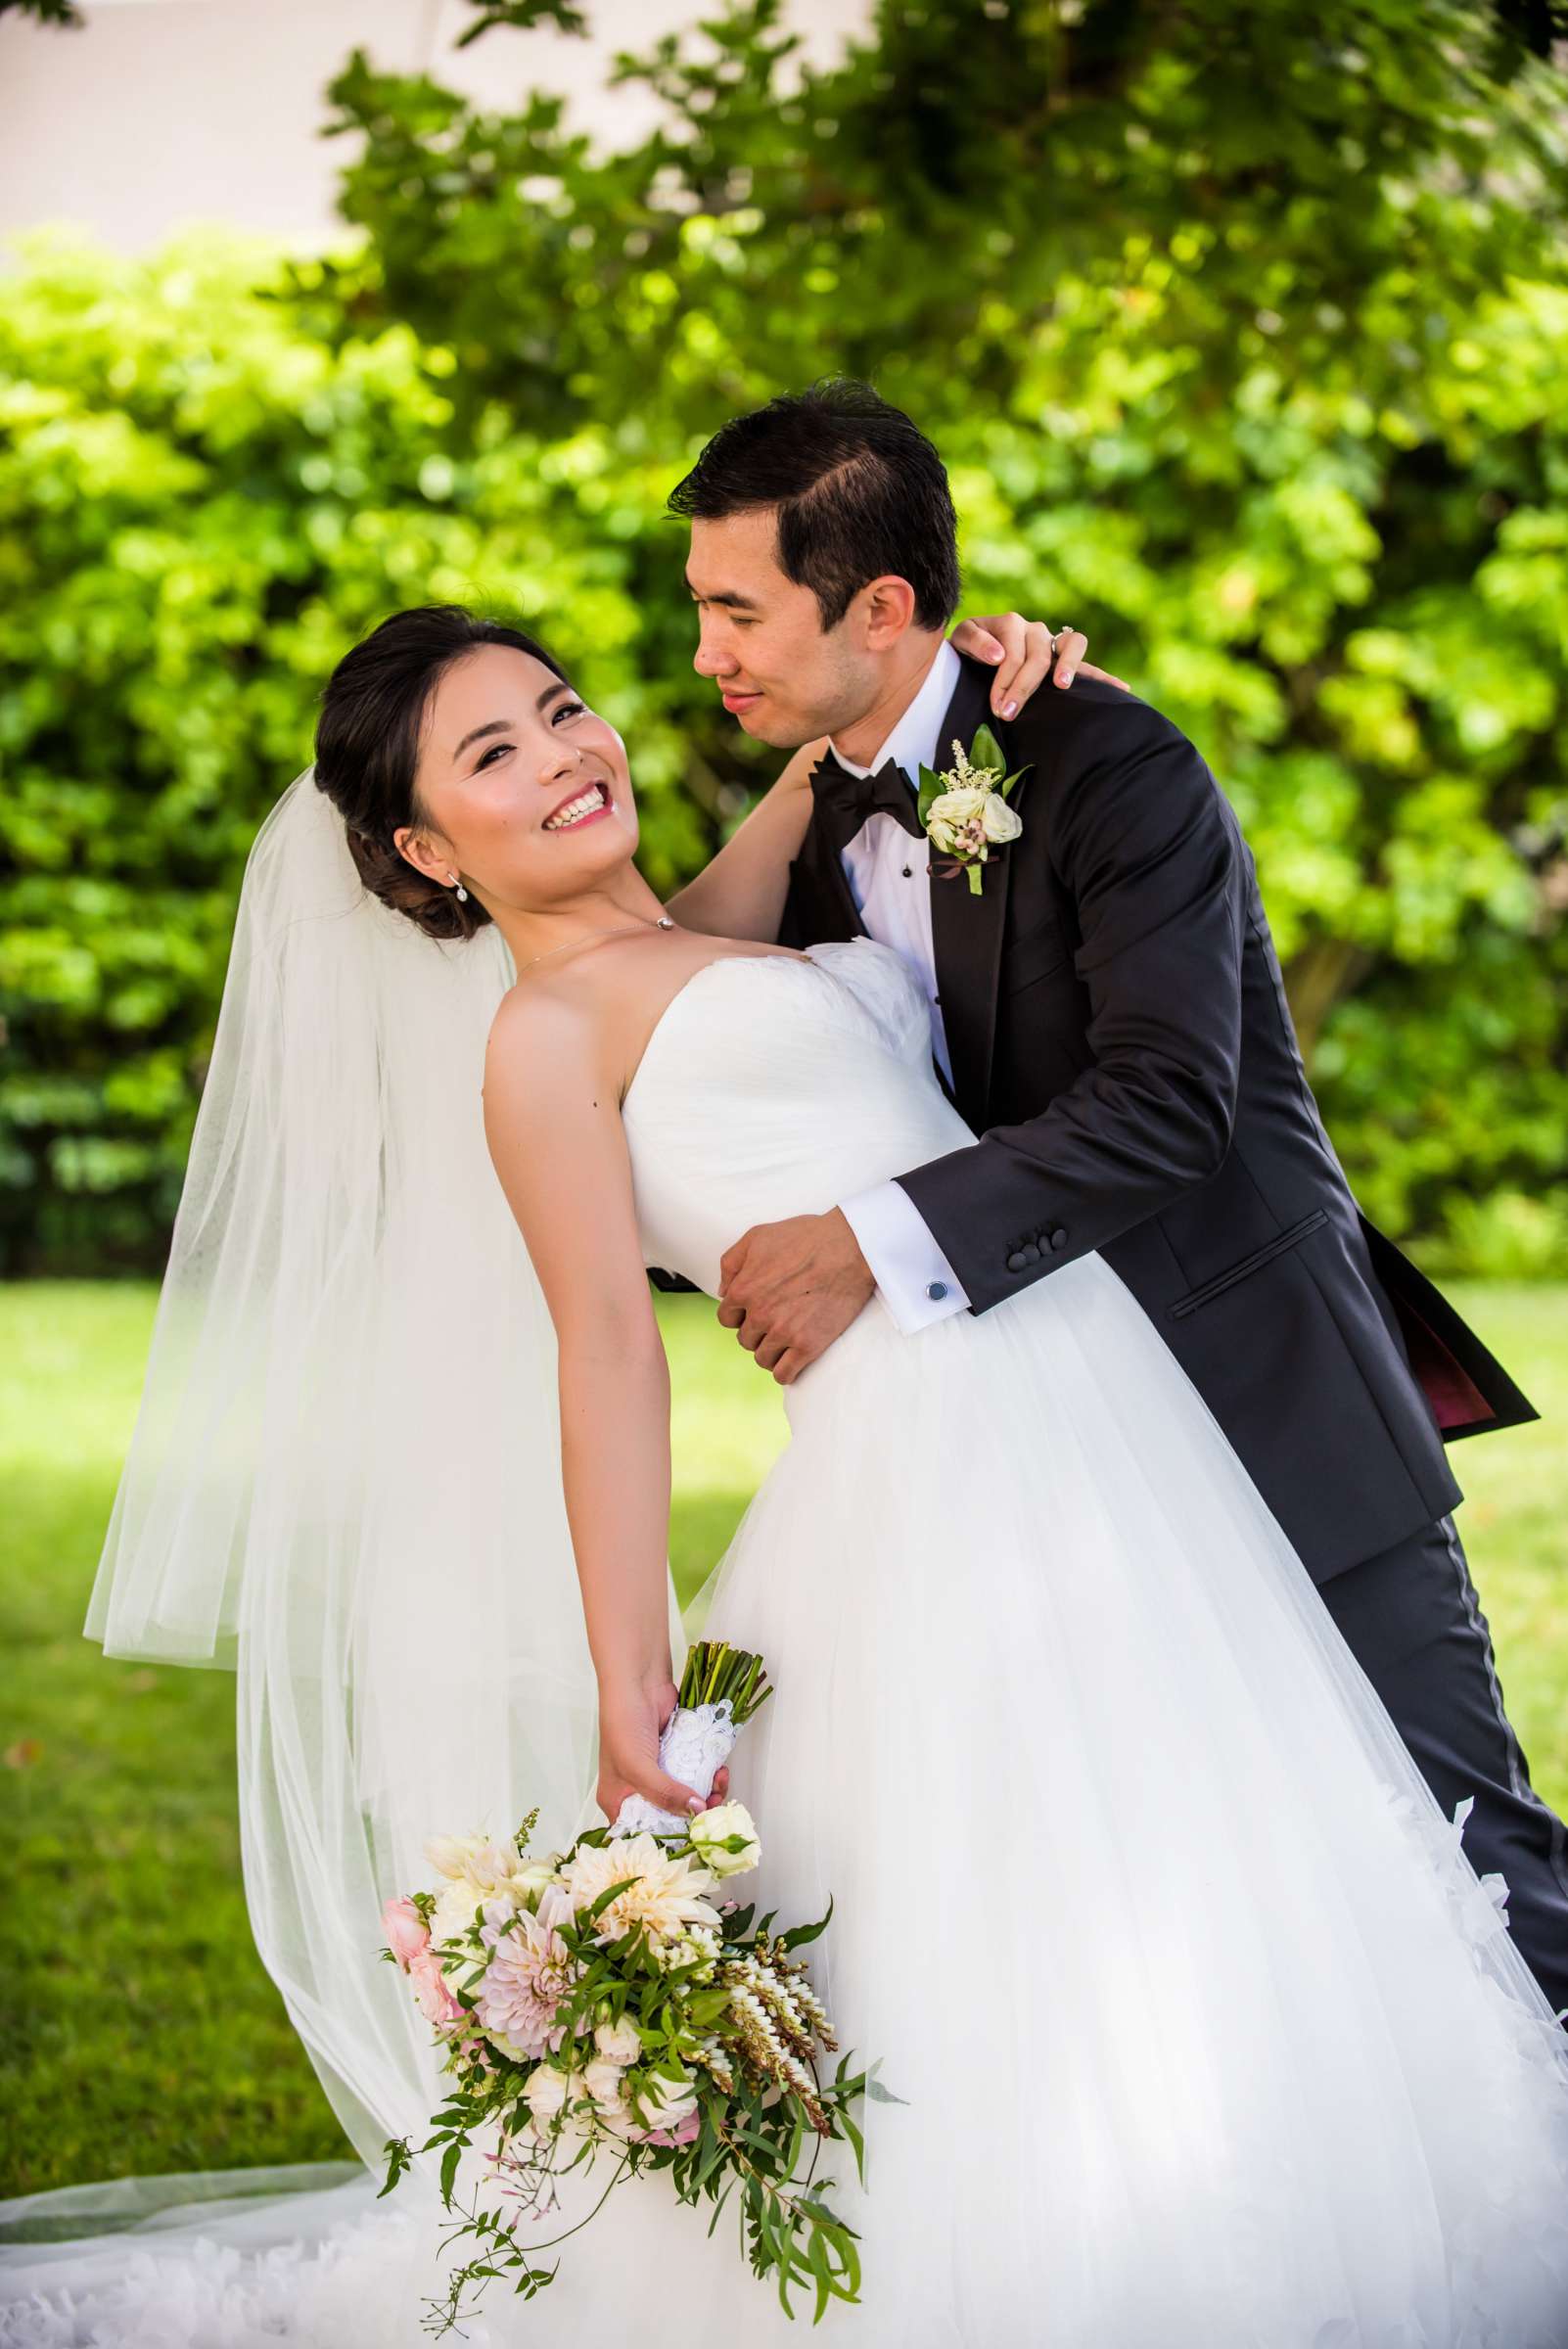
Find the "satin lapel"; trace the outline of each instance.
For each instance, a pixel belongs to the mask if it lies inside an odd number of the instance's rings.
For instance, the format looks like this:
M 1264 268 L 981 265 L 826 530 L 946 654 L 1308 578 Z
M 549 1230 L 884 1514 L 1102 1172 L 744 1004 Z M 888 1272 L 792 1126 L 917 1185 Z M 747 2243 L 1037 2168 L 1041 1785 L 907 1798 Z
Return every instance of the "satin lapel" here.
M 985 1125 L 998 1000 L 1000 960 L 1015 844 L 985 869 L 982 893 L 973 895 L 966 875 L 938 879 L 935 851 L 930 888 L 934 953 L 943 1021 L 953 1072 L 953 1089 L 960 1112 L 978 1131 Z M 954 737 L 967 746 L 988 714 L 989 671 L 967 661 L 942 726 L 936 763 L 939 768 L 950 768 Z M 1015 806 L 1026 786 L 1021 780 L 1009 798 Z

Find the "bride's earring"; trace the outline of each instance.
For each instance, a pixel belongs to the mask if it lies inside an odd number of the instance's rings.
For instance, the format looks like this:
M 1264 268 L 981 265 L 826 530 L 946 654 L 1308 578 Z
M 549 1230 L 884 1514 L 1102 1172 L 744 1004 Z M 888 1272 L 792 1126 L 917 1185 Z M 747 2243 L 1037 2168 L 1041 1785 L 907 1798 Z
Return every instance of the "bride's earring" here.
M 467 901 L 469 894 L 456 875 L 448 871 L 448 880 L 455 884 L 455 895 L 459 901 Z

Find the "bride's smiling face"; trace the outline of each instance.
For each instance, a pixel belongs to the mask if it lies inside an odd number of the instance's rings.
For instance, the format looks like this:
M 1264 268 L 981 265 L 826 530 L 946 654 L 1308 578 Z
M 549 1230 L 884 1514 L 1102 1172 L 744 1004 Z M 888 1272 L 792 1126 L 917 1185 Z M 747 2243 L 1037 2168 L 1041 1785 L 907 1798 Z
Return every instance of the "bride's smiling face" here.
M 484 645 L 452 664 L 442 674 L 426 709 L 415 774 L 415 791 L 432 828 L 400 827 L 393 843 L 418 868 L 443 883 L 452 870 L 489 906 L 540 911 L 582 896 L 629 862 L 637 843 L 637 820 L 623 739 L 558 674 L 530 655 L 506 646 Z

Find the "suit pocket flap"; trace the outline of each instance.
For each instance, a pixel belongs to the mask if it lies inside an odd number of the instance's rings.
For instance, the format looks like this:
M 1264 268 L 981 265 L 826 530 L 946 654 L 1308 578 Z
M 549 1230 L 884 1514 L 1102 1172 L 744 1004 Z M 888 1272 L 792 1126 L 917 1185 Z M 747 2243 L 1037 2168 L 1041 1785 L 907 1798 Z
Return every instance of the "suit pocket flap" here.
M 1189 1292 L 1166 1309 L 1169 1318 L 1182 1317 L 1197 1310 L 1278 1256 L 1290 1249 L 1328 1221 L 1327 1211 L 1319 1210 L 1303 1219 L 1207 1282 Z

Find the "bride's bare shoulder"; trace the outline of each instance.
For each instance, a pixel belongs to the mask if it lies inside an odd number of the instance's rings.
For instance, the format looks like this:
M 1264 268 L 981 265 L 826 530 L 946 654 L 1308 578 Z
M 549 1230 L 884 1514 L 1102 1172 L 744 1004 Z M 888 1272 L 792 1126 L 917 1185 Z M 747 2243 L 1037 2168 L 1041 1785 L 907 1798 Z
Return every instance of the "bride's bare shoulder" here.
M 569 987 L 551 978 L 516 981 L 498 1005 L 488 1033 L 483 1090 L 487 1103 L 526 1085 L 534 1096 L 553 1095 L 584 1079 L 601 1079 L 613 1065 L 614 1007 L 598 987 Z
M 607 1091 L 615 1099 L 639 1051 L 650 999 L 657 1000 L 665 973 L 640 941 L 628 940 L 621 951 L 616 945 L 571 957 L 557 969 L 519 977 L 501 1000 L 490 1026 L 485 1058 L 485 1099 L 493 1087 L 514 1091 L 524 1086 L 537 1099 L 571 1098 L 585 1085 L 596 1102 Z

